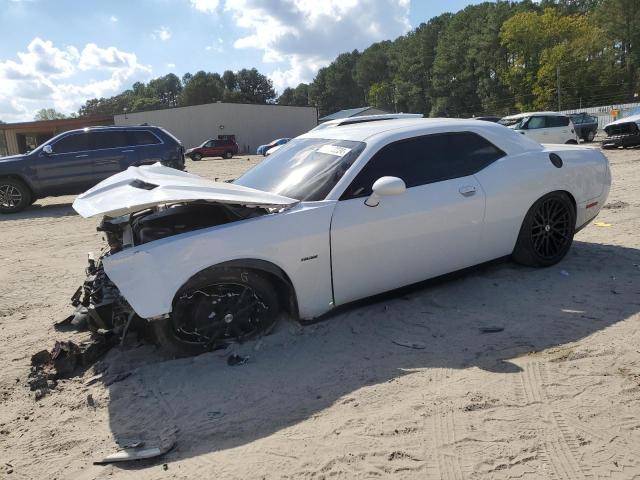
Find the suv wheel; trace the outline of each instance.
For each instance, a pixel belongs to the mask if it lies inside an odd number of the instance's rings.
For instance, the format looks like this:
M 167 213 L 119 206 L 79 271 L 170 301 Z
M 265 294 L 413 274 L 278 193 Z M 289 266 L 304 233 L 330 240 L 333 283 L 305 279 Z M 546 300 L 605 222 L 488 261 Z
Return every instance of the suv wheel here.
M 227 159 L 231 159 L 233 156 L 233 152 L 229 151 L 227 151 L 223 153 L 223 158 Z
M 8 178 L 0 179 L 0 213 L 15 213 L 20 211 L 32 204 L 31 198 L 32 196 L 28 187 L 20 180 Z
M 585 139 L 589 142 L 593 142 L 593 141 L 595 137 L 595 133 L 592 129 L 591 131 L 589 131 L 587 135 L 587 139 Z
M 200 161 L 202 159 L 202 155 L 200 153 L 197 153 L 193 154 L 192 157 L 191 157 L 193 161 Z

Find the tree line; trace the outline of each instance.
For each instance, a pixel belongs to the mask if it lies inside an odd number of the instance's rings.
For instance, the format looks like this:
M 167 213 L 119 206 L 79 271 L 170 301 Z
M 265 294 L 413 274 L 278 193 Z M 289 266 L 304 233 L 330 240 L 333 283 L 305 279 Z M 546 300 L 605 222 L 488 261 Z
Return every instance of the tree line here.
M 393 111 L 418 112 L 426 115 L 459 117 L 486 114 L 501 115 L 515 111 L 564 109 L 638 101 L 640 65 L 640 0 L 543 0 L 539 3 L 526 0 L 521 2 L 501 1 L 470 6 L 454 14 L 444 14 L 434 18 L 395 40 L 376 43 L 361 52 L 356 50 L 339 55 L 329 66 L 321 69 L 311 84 L 285 90 L 278 103 L 301 104 L 306 90 L 309 104 L 317 106 L 321 116 L 341 109 L 369 105 Z
M 235 72 L 228 70 L 221 74 L 202 71 L 179 78 L 173 73 L 145 82 L 134 83 L 133 88 L 113 97 L 88 100 L 79 110 L 78 115 L 114 114 L 215 102 L 264 103 L 318 107 L 320 117 L 342 109 L 369 105 L 396 112 L 416 112 L 431 116 L 463 117 L 484 114 L 502 115 L 516 111 L 565 109 L 637 101 L 640 90 L 640 0 L 582 0 L 498 1 L 469 6 L 455 14 L 447 13 L 433 18 L 399 38 L 373 44 L 361 52 L 357 50 L 340 54 L 326 67 L 320 69 L 311 83 L 285 89 L 278 97 L 270 79 L 253 68 Z

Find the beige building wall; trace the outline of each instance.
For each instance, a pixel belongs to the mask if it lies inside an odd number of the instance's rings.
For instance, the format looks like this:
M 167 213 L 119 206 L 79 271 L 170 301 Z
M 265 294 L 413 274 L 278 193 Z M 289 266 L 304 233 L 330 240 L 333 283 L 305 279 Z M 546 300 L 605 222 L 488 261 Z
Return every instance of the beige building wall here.
M 258 146 L 282 137 L 295 137 L 309 131 L 317 125 L 317 112 L 315 107 L 299 107 L 268 105 L 221 103 L 208 104 L 142 112 L 114 116 L 115 125 L 135 125 L 145 123 L 165 128 L 180 140 L 186 148 L 194 147 L 209 139 L 224 135 L 234 134 L 241 151 L 254 153 Z

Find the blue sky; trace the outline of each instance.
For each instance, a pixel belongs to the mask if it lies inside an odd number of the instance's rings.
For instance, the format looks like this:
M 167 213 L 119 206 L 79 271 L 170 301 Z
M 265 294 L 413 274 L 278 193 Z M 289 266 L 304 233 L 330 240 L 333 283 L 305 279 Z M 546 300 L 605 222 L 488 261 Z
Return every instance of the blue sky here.
M 0 24 L 2 28 L 0 47 L 0 119 L 8 122 L 30 120 L 38 109 L 51 106 L 66 113 L 74 112 L 88 98 L 113 95 L 129 87 L 137 80 L 143 81 L 171 72 L 180 75 L 199 70 L 220 71 L 255 67 L 272 78 L 277 90 L 311 79 L 319 67 L 325 65 L 341 52 L 364 48 L 374 41 L 394 38 L 434 16 L 447 11 L 456 11 L 479 1 L 459 0 L 203 0 L 82 0 L 0 0 Z

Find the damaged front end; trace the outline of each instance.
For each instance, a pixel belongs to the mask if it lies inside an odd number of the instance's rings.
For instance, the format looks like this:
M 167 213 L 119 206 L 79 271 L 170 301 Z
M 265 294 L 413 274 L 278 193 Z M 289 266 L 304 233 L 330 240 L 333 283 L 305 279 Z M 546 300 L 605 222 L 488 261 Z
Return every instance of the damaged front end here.
M 92 333 L 113 335 L 122 341 L 127 333 L 132 329 L 139 332 L 145 330 L 146 320 L 140 318 L 119 291 L 118 287 L 110 280 L 102 265 L 103 259 L 125 249 L 180 234 L 264 215 L 269 213 L 268 209 L 256 207 L 249 207 L 201 202 L 184 204 L 164 205 L 114 218 L 104 217 L 96 230 L 104 233 L 107 246 L 97 259 L 90 253 L 85 271 L 86 279 L 70 299 L 75 311 L 58 325 L 59 329 L 65 325 L 78 330 L 88 328 Z

